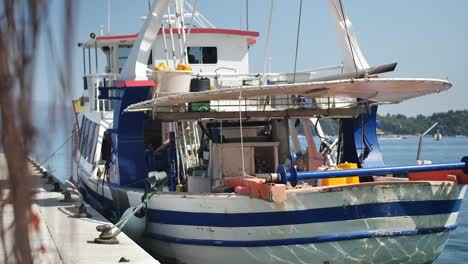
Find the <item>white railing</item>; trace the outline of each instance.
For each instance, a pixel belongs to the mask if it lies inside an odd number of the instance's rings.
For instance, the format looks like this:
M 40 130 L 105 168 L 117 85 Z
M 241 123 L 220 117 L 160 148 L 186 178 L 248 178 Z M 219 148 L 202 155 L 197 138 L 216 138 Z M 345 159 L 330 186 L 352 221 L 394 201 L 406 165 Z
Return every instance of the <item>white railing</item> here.
M 114 107 L 114 101 L 105 99 L 98 99 L 99 93 L 98 87 L 109 87 L 113 85 L 113 81 L 118 78 L 118 74 L 112 73 L 100 73 L 98 74 L 91 74 L 86 76 L 87 85 L 89 93 L 89 99 L 90 109 L 95 111 L 102 112 L 108 112 L 113 111 Z M 109 96 L 116 96 L 116 90 L 109 90 Z

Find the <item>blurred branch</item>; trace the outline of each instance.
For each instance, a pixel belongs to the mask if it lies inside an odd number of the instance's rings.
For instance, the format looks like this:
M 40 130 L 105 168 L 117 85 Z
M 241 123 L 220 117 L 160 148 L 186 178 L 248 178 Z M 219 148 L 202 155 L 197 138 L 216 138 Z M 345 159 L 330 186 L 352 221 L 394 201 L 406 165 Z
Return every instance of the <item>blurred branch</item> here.
M 13 207 L 14 224 L 13 256 L 9 256 L 5 250 L 4 260 L 5 264 L 9 261 L 9 257 L 13 257 L 15 263 L 33 263 L 29 238 L 29 224 L 31 220 L 32 180 L 26 157 L 31 152 L 36 134 L 32 116 L 32 97 L 34 88 L 34 76 L 39 46 L 41 38 L 41 32 L 46 28 L 51 28 L 47 17 L 51 2 L 46 0 L 3 0 L 3 12 L 0 16 L 0 112 L 1 142 L 8 169 L 9 194 L 1 193 L 2 201 L 7 194 Z M 72 42 L 73 5 L 71 0 L 63 2 L 64 8 L 65 32 L 63 40 L 64 63 L 71 66 L 71 54 L 70 50 Z M 60 84 L 63 95 L 69 95 L 71 77 L 61 70 L 58 75 L 65 81 Z M 2 221 L 0 228 L 0 238 L 5 242 L 6 223 Z M 4 201 L 0 211 L 0 218 L 3 218 Z M 56 66 L 59 70 L 64 66 L 57 62 Z M 46 41 L 53 42 L 50 36 Z M 49 71 L 43 74 L 51 74 Z

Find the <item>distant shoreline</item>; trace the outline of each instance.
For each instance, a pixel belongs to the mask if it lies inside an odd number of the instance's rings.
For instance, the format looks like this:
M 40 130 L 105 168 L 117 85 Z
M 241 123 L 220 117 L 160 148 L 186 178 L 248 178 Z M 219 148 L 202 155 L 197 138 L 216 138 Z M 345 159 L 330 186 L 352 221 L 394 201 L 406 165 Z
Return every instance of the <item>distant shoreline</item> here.
M 405 137 L 409 138 L 418 137 L 421 135 L 412 135 L 400 134 L 402 135 L 396 134 L 390 134 L 386 135 L 378 135 L 379 138 L 398 138 Z M 468 137 L 468 136 L 464 135 L 459 135 L 451 136 L 447 135 L 442 137 L 449 138 L 463 138 Z M 423 137 L 433 137 L 433 135 L 432 134 L 428 134 Z
M 406 135 L 402 134 L 402 135 L 393 134 L 390 134 L 386 135 L 378 135 L 378 138 L 394 139 L 411 138 L 417 138 L 420 136 L 418 135 Z M 462 135 L 458 135 L 454 136 L 442 136 L 445 138 L 467 138 L 468 136 Z M 301 134 L 297 134 L 298 138 L 305 138 L 305 135 Z M 429 135 L 429 134 L 424 137 L 425 138 L 433 138 L 433 135 Z M 325 137 L 337 137 L 335 136 L 325 135 Z

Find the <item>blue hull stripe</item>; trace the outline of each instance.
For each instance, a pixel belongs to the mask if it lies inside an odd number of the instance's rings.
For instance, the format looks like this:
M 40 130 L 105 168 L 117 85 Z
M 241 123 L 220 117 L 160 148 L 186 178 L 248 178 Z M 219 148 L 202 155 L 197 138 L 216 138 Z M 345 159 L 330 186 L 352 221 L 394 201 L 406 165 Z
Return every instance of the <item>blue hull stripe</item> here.
M 407 236 L 432 234 L 451 231 L 457 228 L 456 224 L 453 225 L 440 227 L 409 230 L 389 231 L 370 231 L 356 232 L 344 234 L 338 234 L 322 236 L 271 240 L 249 240 L 245 241 L 237 240 L 215 240 L 197 239 L 179 238 L 159 235 L 152 233 L 147 234 L 146 236 L 154 239 L 166 242 L 191 245 L 206 246 L 233 247 L 261 247 L 276 246 L 295 245 L 310 244 L 361 239 L 381 237 L 388 237 Z
M 202 226 L 219 227 L 241 227 L 274 226 L 303 224 L 349 220 L 382 217 L 416 216 L 442 214 L 448 214 L 459 211 L 462 200 L 444 200 L 414 201 L 378 203 L 344 206 L 292 211 L 262 212 L 256 213 L 213 213 L 189 212 L 148 209 L 147 213 L 149 222 L 173 225 Z

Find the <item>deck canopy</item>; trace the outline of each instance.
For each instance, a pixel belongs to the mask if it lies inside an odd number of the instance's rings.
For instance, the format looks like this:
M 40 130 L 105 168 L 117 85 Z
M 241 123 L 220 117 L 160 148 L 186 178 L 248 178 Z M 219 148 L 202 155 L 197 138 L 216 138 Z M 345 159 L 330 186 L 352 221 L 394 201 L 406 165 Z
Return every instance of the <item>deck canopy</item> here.
M 294 95 L 301 95 L 307 98 L 357 98 L 381 104 L 392 103 L 398 103 L 405 100 L 429 94 L 436 93 L 447 90 L 452 86 L 451 82 L 446 80 L 428 79 L 380 78 L 363 78 L 361 79 L 352 79 L 312 82 L 289 84 L 281 84 L 261 86 L 249 86 L 237 87 L 211 91 L 181 93 L 164 96 L 133 104 L 126 108 L 125 112 L 146 111 L 152 110 L 157 107 L 168 107 L 176 105 L 194 102 L 229 100 L 238 100 L 240 96 L 244 99 L 253 98 L 259 98 L 267 96 Z

